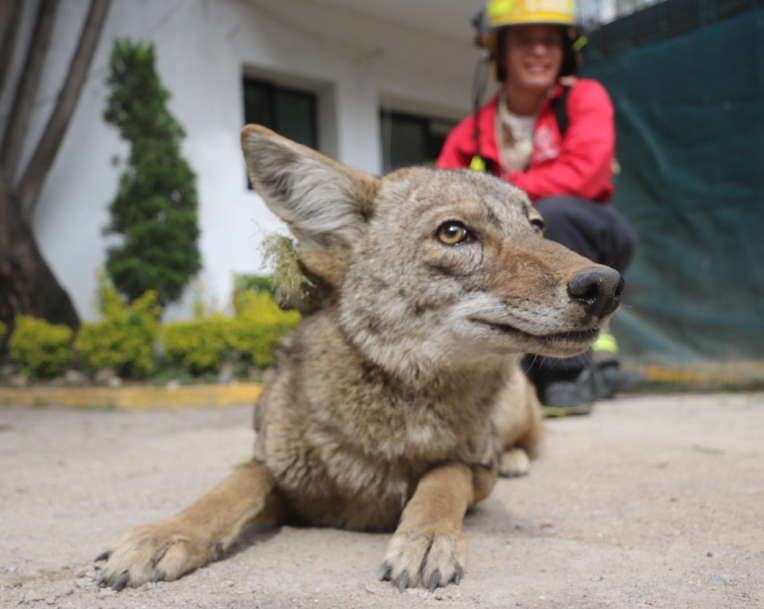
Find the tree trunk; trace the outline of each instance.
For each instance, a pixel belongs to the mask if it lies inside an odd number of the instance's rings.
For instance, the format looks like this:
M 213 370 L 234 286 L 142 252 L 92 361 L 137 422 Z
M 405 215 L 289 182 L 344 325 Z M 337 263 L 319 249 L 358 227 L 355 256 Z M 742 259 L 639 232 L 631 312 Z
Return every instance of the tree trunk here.
M 54 161 L 69 125 L 81 92 L 84 86 L 88 70 L 97 46 L 108 11 L 111 0 L 92 0 L 79 40 L 60 94 L 40 140 L 20 180 L 17 188 L 20 207 L 24 218 L 31 224 L 35 209 L 43 183 Z
M 2 93 L 10 66 L 13 50 L 19 30 L 19 26 L 22 10 L 22 3 L 15 0 L 0 0 L 0 94 Z
M 14 97 L 13 105 L 9 116 L 0 154 L 0 165 L 5 170 L 7 178 L 14 183 L 28 126 L 34 106 L 35 97 L 44 66 L 45 59 L 49 48 L 59 0 L 42 0 L 38 9 L 35 26 L 26 55 L 26 59 Z
M 66 291 L 61 287 L 38 248 L 31 229 L 27 223 L 22 219 L 19 205 L 12 200 L 13 194 L 8 192 L 6 181 L 0 176 L 0 255 L 0 320 L 11 326 L 16 315 L 21 314 L 43 318 L 53 323 L 67 324 L 76 331 L 80 324 L 78 315 Z
M 52 166 L 72 117 L 86 78 L 108 11 L 110 0 L 91 0 L 87 16 L 59 96 L 45 129 L 26 167 L 18 167 L 33 100 L 37 91 L 44 60 L 47 54 L 59 0 L 41 0 L 37 8 L 35 28 L 26 51 L 24 66 L 18 87 L 15 92 L 0 151 L 0 321 L 10 325 L 17 314 L 26 314 L 71 326 L 75 331 L 79 328 L 80 320 L 69 296 L 59 283 L 39 250 L 32 229 L 32 220 L 43 184 Z M 0 0 L 0 93 L 5 83 L 20 17 L 21 4 L 16 0 Z

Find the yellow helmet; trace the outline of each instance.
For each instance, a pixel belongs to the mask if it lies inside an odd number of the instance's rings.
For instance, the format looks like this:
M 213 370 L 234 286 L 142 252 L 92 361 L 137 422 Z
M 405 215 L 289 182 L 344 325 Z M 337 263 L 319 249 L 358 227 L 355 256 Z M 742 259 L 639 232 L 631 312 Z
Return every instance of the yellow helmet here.
M 576 26 L 575 5 L 573 0 L 489 0 L 486 5 L 485 12 L 488 29 L 495 29 L 507 26 L 526 24 L 555 24 L 571 26 Z
M 531 24 L 545 24 L 560 25 L 566 30 L 565 43 L 565 57 L 561 75 L 574 74 L 580 64 L 577 53 L 580 43 L 576 43 L 580 33 L 580 27 L 576 19 L 576 8 L 574 0 L 488 0 L 484 8 L 472 21 L 477 29 L 476 44 L 490 50 L 490 58 L 495 78 L 500 81 L 504 79 L 503 69 L 498 65 L 499 45 L 499 31 L 507 27 Z

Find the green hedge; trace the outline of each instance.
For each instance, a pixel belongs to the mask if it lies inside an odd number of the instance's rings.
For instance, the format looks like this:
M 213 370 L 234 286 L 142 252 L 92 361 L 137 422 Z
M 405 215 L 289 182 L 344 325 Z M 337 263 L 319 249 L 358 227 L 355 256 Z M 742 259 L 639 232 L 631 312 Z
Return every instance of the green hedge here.
M 229 330 L 229 345 L 258 367 L 267 367 L 273 363 L 273 351 L 278 342 L 279 338 L 299 323 L 301 316 L 295 311 L 285 311 L 281 310 L 270 293 L 264 291 L 259 293 L 247 292 L 241 293 L 238 298 L 238 313 Z
M 280 310 L 269 291 L 254 292 L 244 291 L 236 293 L 235 302 L 236 314 L 233 318 L 215 312 L 209 317 L 198 316 L 195 320 L 169 323 L 163 328 L 162 339 L 166 355 L 171 362 L 181 365 L 194 375 L 220 371 L 224 359 L 247 361 L 259 367 L 267 367 L 273 363 L 273 350 L 281 337 L 296 325 L 301 318 L 298 312 Z
M 217 373 L 220 369 L 229 347 L 228 334 L 232 319 L 216 312 L 209 318 L 199 318 L 189 321 L 179 321 L 166 324 L 162 331 L 162 340 L 166 356 L 172 363 L 180 365 L 194 375 L 201 375 L 209 372 Z
M 120 375 L 132 378 L 147 378 L 155 371 L 155 345 L 160 333 L 159 317 L 162 309 L 156 303 L 156 292 L 149 291 L 129 304 L 124 299 L 105 278 L 99 276 L 98 305 L 101 316 L 101 321 L 82 324 L 75 343 L 75 348 L 81 356 L 83 367 L 87 370 L 93 371 L 112 368 Z
M 139 379 L 152 376 L 163 359 L 195 376 L 217 374 L 225 361 L 243 364 L 247 363 L 263 368 L 273 364 L 273 351 L 281 337 L 301 320 L 298 312 L 281 310 L 268 290 L 237 289 L 234 299 L 235 316 L 228 316 L 218 312 L 206 315 L 201 304 L 194 305 L 195 319 L 160 324 L 161 307 L 156 304 L 156 294 L 149 291 L 129 305 L 104 276 L 100 274 L 97 301 L 100 321 L 84 323 L 73 342 L 72 331 L 66 326 L 55 326 L 43 320 L 21 316 L 17 320 L 9 341 L 10 358 L 26 376 L 42 378 L 60 375 L 71 361 L 77 360 L 82 369 L 91 372 L 112 368 L 122 377 Z M 0 340 L 6 328 L 0 327 Z
M 14 361 L 24 375 L 35 378 L 44 378 L 56 376 L 62 373 L 73 357 L 72 344 L 73 331 L 68 326 L 52 324 L 44 320 L 28 316 L 20 315 L 15 318 L 15 326 L 9 340 L 9 352 L 11 360 Z

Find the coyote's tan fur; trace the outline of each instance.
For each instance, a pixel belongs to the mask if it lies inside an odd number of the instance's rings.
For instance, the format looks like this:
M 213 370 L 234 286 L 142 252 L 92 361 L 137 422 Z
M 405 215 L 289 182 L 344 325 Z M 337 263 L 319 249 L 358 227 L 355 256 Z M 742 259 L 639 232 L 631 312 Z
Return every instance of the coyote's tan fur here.
M 541 218 L 521 191 L 494 178 L 471 172 L 410 168 L 379 179 L 359 173 L 255 125 L 242 131 L 242 145 L 252 182 L 270 208 L 287 223 L 297 240 L 301 265 L 330 288 L 319 311 L 304 320 L 282 349 L 275 377 L 258 405 L 257 437 L 252 464 L 237 469 L 212 491 L 175 517 L 128 531 L 113 547 L 103 571 L 102 584 L 120 588 L 160 579 L 172 580 L 206 563 L 231 544 L 246 525 L 259 521 L 296 519 L 307 524 L 394 532 L 383 562 L 382 576 L 402 587 L 444 585 L 462 578 L 468 543 L 460 527 L 466 511 L 489 494 L 499 474 L 524 474 L 541 432 L 540 406 L 516 362 L 524 351 L 566 358 L 587 349 L 619 304 L 620 276 L 540 237 Z

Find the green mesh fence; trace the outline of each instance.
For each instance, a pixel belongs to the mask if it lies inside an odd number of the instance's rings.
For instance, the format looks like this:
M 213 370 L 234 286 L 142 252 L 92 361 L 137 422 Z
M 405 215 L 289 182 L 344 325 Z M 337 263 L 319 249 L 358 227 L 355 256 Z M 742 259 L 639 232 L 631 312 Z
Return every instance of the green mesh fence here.
M 638 13 L 591 34 L 585 74 L 602 82 L 611 94 L 616 110 L 617 154 L 621 172 L 616 178 L 617 191 L 613 204 L 629 219 L 639 238 L 635 259 L 626 274 L 627 286 L 625 306 L 613 323 L 623 353 L 647 363 L 721 370 L 738 369 L 755 378 L 764 378 L 764 9 L 751 5 L 743 14 L 712 22 L 697 20 L 696 28 L 646 43 L 634 43 L 648 35 L 626 19 L 646 19 Z M 607 43 L 618 39 L 606 29 L 633 33 L 624 50 Z M 670 14 L 672 0 L 666 1 L 662 12 Z M 661 6 L 653 6 L 654 17 Z

